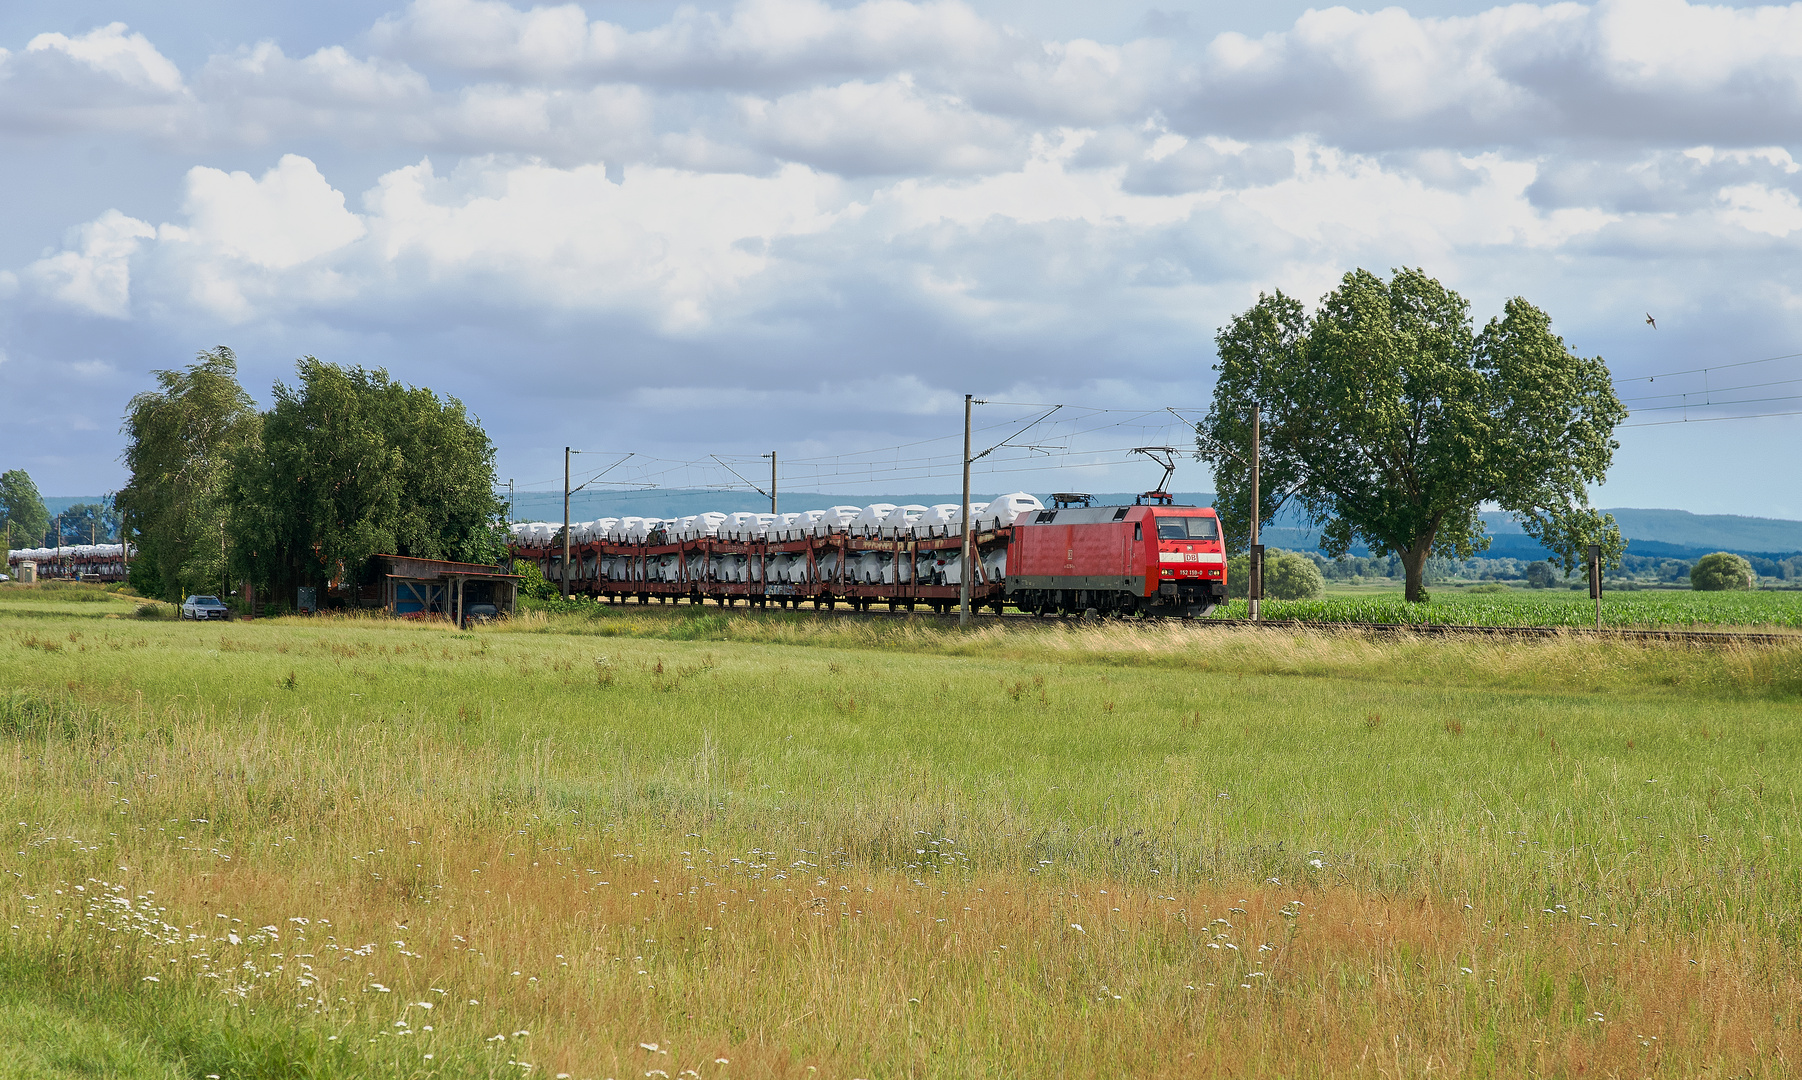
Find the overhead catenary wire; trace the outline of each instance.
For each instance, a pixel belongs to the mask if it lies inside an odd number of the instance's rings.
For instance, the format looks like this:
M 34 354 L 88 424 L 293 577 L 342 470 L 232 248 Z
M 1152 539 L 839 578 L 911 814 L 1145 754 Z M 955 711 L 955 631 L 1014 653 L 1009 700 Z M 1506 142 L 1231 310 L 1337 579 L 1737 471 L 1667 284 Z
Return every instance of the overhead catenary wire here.
M 1652 375 L 1613 379 L 1616 384 L 1645 381 L 1650 382 L 1660 378 L 1667 378 L 1690 374 L 1698 374 L 1721 370 L 1725 370 L 1791 359 L 1802 358 L 1802 352 L 1729 363 L 1711 365 L 1675 371 L 1656 373 Z
M 1670 411 L 1684 409 L 1699 409 L 1722 406 L 1796 400 L 1802 399 L 1802 394 L 1787 395 L 1718 401 L 1701 401 L 1649 407 L 1633 410 L 1634 413 Z
M 957 466 L 952 444 L 959 437 L 950 433 L 881 447 L 783 459 L 791 482 L 823 487 L 934 478 Z M 1195 421 L 1182 413 L 1206 414 L 1208 406 L 1114 407 L 990 399 L 985 404 L 1005 408 L 1041 409 L 1072 414 L 1071 419 L 1126 414 L 1125 418 L 1084 428 L 1073 428 L 1026 446 L 1029 453 L 1063 458 L 1076 451 L 1067 442 L 1109 428 L 1138 426 L 1143 431 L 1168 431 L 1173 425 L 1133 424 L 1163 411 L 1177 417 L 1184 436 L 1192 435 Z M 707 467 L 708 461 L 665 459 L 635 454 L 642 465 L 633 480 L 605 482 L 610 486 L 664 487 L 681 486 L 687 489 L 752 490 L 755 486 L 696 477 L 676 482 L 675 475 Z M 1623 398 L 1623 403 L 1675 401 L 1675 405 L 1638 405 L 1632 412 L 1674 411 L 1790 399 L 1785 397 L 1692 401 L 1686 398 L 1796 383 L 1802 379 L 1782 379 L 1668 394 L 1646 394 Z M 1619 386 L 1802 358 L 1798 352 L 1614 379 Z M 1790 415 L 1787 411 L 1687 418 L 1687 422 L 1720 421 Z M 1017 417 L 980 425 L 975 430 L 987 432 L 1045 419 L 1048 413 L 1037 418 Z M 899 460 L 908 450 L 944 443 L 948 452 L 907 461 Z M 558 486 L 560 478 L 516 482 L 515 489 L 528 492 Z M 718 464 L 740 463 L 738 457 L 723 455 L 712 459 Z M 1680 421 L 1661 421 L 1654 423 L 1626 423 L 1623 427 L 1659 426 Z M 1066 463 L 1040 462 L 1038 468 L 1067 467 Z M 1129 459 L 1084 465 L 1131 464 Z M 584 486 L 601 482 L 599 473 L 585 482 Z M 876 460 L 885 457 L 897 459 L 887 466 Z M 741 463 L 756 464 L 748 454 Z
M 1625 428 L 1633 428 L 1675 425 L 1689 423 L 1709 423 L 1726 421 L 1802 415 L 1802 410 L 1721 416 L 1704 416 L 1652 421 L 1641 423 L 1625 423 L 1619 426 Z
M 1140 463 L 1130 452 L 1137 445 L 1195 438 L 1197 418 L 1211 410 L 1203 406 L 1164 406 L 1153 409 L 988 399 L 989 409 L 1023 411 L 974 426 L 981 443 L 995 442 L 972 461 L 975 475 L 1001 477 L 1060 470 L 1129 468 Z M 899 487 L 953 479 L 961 466 L 957 432 L 880 446 L 784 457 L 782 481 L 785 489 L 826 494 L 839 490 Z M 620 460 L 588 477 L 577 489 L 608 486 L 608 499 L 630 503 L 664 498 L 669 491 L 759 491 L 740 470 L 760 463 L 753 455 L 710 454 L 690 459 L 616 450 Z M 1802 383 L 1802 378 L 1781 378 L 1719 387 L 1626 397 L 1631 417 L 1620 427 L 1634 428 L 1802 415 L 1802 409 L 1711 415 L 1718 410 L 1802 400 L 1802 393 L 1724 399 L 1721 395 Z M 1802 352 L 1616 380 L 1627 384 L 1802 358 Z M 517 482 L 514 490 L 529 493 L 559 486 L 560 480 Z M 1117 431 L 1120 444 L 1095 436 Z M 1668 412 L 1684 412 L 1683 418 L 1652 418 Z M 1031 432 L 1031 443 L 1018 441 Z
M 1802 378 L 1796 378 L 1705 389 L 1701 391 L 1681 391 L 1667 394 L 1647 395 L 1630 398 L 1621 398 L 1622 402 L 1666 400 L 1681 397 L 1689 397 L 1701 394 L 1726 393 L 1741 390 L 1802 383 Z
M 1187 422 L 1143 423 L 1163 411 L 1046 403 L 1042 407 L 1019 404 L 1002 407 L 1033 408 L 1034 412 L 981 424 L 984 443 L 1001 434 L 971 465 L 976 476 L 998 477 L 1065 469 L 1090 470 L 1129 467 L 1139 463 L 1131 452 L 1149 434 L 1190 433 Z M 961 465 L 960 454 L 948 452 L 960 436 L 949 434 L 884 446 L 784 459 L 783 482 L 790 490 L 814 490 L 825 494 L 836 489 L 908 485 L 952 478 Z M 752 458 L 709 454 L 705 458 L 669 459 L 638 452 L 613 451 L 621 459 L 593 476 L 583 486 L 603 484 L 642 489 L 612 492 L 610 498 L 632 502 L 659 497 L 667 490 L 755 491 L 758 486 L 746 480 L 739 466 L 752 464 Z M 1090 439 L 1106 430 L 1120 433 L 1120 443 Z M 515 489 L 531 490 L 537 483 L 515 484 Z M 1020 442 L 1030 431 L 1033 442 Z M 610 472 L 620 479 L 601 480 Z

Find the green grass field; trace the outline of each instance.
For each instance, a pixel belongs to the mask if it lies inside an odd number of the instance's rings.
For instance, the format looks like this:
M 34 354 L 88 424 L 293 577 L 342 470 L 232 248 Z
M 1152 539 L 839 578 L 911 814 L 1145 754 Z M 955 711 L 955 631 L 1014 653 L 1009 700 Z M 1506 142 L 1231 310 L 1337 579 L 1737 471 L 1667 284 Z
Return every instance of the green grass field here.
M 655 608 L 529 616 L 475 632 L 365 618 L 197 624 L 133 619 L 128 601 L 64 601 L 78 613 L 0 594 L 0 749 L 9 797 L 0 899 L 0 1076 L 776 1076 L 1609 1075 L 1786 1074 L 1802 1048 L 1801 647 L 1675 648 L 1569 638 L 1527 642 L 1451 642 L 1181 626 L 1012 622 L 964 634 L 932 623 Z

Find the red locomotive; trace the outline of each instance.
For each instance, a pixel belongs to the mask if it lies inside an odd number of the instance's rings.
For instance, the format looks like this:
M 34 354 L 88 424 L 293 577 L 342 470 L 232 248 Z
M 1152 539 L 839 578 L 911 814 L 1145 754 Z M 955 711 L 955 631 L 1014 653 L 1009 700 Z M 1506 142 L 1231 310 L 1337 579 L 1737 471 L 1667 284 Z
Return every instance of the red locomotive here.
M 1205 615 L 1226 600 L 1226 562 L 1218 518 L 1214 509 L 1168 505 L 1158 491 L 1151 505 L 1091 506 L 1087 495 L 1054 495 L 1054 508 L 1022 514 L 1015 524 L 1007 558 L 1006 594 L 1009 602 L 1023 610 L 1042 614 L 1095 611 L 1102 614 Z

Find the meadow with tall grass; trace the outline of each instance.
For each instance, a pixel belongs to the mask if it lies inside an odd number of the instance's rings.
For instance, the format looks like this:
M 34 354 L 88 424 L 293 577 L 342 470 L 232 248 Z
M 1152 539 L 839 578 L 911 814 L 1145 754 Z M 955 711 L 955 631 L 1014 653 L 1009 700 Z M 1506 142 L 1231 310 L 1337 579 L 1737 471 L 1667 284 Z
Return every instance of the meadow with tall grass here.
M 1802 817 L 1798 813 L 1802 645 L 1687 648 L 1575 638 L 1466 642 L 1194 627 L 1004 623 L 964 634 L 935 623 L 651 608 L 530 616 L 473 631 L 358 617 L 196 624 L 66 613 L 20 616 L 0 598 L 0 750 L 12 843 L 0 851 L 0 1053 L 17 1075 L 755 1077 L 1338 1075 L 1787 1075 L 1802 1046 Z

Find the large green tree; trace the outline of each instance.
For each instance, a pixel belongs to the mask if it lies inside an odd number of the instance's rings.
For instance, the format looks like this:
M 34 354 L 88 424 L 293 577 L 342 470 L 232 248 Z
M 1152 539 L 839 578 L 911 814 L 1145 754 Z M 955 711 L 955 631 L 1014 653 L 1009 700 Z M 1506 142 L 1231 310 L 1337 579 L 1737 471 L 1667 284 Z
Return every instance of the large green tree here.
M 154 371 L 159 389 L 137 395 L 130 402 L 123 431 L 129 439 L 124 458 L 132 477 L 113 500 L 124 522 L 124 534 L 136 548 L 130 579 L 142 594 L 174 600 L 191 593 L 209 593 L 227 587 L 224 548 L 224 501 L 230 457 L 238 450 L 256 445 L 260 418 L 238 382 L 235 354 L 221 346 L 198 354 L 195 364 L 181 370 Z
M 308 356 L 297 363 L 298 385 L 276 384 L 273 407 L 263 416 L 261 443 L 243 448 L 234 458 L 230 516 L 235 566 L 246 578 L 286 599 L 295 587 L 360 583 L 370 556 L 381 553 L 488 563 L 503 557 L 506 547 L 497 526 L 503 504 L 494 496 L 494 447 L 458 400 L 396 382 L 382 369 L 343 368 Z
M 1251 519 L 1249 464 L 1253 407 L 1261 410 L 1260 522 L 1293 501 L 1323 530 L 1323 548 L 1341 555 L 1355 542 L 1402 559 L 1408 601 L 1425 600 L 1424 567 L 1431 554 L 1467 559 L 1490 544 L 1479 511 L 1488 503 L 1509 512 L 1571 570 L 1582 562 L 1584 545 L 1598 543 L 1615 566 L 1625 545 L 1613 520 L 1588 506 L 1588 488 L 1603 481 L 1615 448 L 1613 431 L 1625 415 L 1602 359 L 1577 357 L 1551 329 L 1549 316 L 1520 297 L 1508 300 L 1502 314 L 1475 332 L 1466 300 L 1419 270 L 1401 269 L 1387 281 L 1363 269 L 1348 273 L 1312 314 L 1283 293 L 1265 295 L 1218 333 L 1218 378 L 1211 410 L 1197 428 L 1197 456 L 1213 468 L 1229 540 L 1243 548 Z
M 21 548 L 38 546 L 50 528 L 51 518 L 35 484 L 24 469 L 13 469 L 0 474 L 0 527 L 9 538 L 7 542 L 10 546 Z

